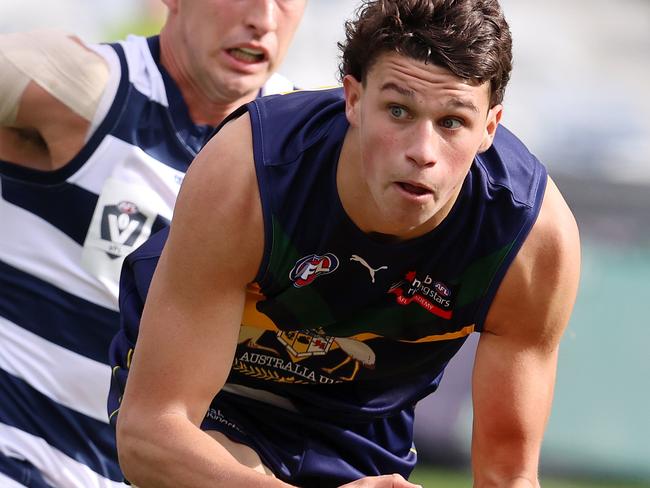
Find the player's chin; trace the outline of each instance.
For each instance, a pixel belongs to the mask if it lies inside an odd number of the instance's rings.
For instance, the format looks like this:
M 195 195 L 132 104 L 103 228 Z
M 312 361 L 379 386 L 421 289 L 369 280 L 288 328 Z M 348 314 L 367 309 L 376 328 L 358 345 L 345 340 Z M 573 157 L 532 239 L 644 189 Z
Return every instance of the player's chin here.
M 234 76 L 230 76 L 225 85 L 233 98 L 250 97 L 254 97 L 270 77 L 270 73 L 265 71 L 263 72 L 248 74 L 243 74 L 239 73 Z

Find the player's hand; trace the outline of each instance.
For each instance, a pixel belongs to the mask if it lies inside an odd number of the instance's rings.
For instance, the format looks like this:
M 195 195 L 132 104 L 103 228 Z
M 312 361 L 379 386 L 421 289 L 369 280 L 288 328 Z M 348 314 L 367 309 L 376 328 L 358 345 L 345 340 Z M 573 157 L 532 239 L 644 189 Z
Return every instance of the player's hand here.
M 388 475 L 366 477 L 341 486 L 338 488 L 422 488 L 422 486 L 411 483 L 406 480 L 399 474 L 394 474 Z

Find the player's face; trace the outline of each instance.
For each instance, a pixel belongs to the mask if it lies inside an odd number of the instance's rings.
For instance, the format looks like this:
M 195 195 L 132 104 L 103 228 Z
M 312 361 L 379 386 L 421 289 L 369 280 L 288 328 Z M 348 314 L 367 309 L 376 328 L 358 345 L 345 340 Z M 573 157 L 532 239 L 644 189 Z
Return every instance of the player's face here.
M 500 105 L 489 109 L 489 84 L 475 85 L 467 83 L 446 69 L 393 53 L 388 53 L 380 56 L 367 74 L 365 85 L 350 77 L 345 77 L 346 113 L 351 125 L 350 131 L 354 169 L 350 174 L 362 202 L 356 220 L 361 220 L 363 229 L 404 238 L 414 237 L 428 231 L 439 224 L 452 207 L 476 154 L 488 148 L 491 144 L 502 110 Z
M 198 83 L 201 89 L 215 99 L 232 100 L 255 93 L 272 73 L 278 68 L 284 57 L 304 11 L 307 0 L 165 0 L 172 14 L 176 14 L 185 60 L 194 83 Z

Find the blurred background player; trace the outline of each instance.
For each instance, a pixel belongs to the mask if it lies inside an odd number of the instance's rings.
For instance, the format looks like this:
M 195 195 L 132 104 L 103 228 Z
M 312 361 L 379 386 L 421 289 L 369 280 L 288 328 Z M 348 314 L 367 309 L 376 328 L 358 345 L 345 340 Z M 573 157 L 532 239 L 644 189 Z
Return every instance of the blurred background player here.
M 574 218 L 543 165 L 501 123 L 503 94 L 511 71 L 511 33 L 496 0 L 379 0 L 365 2 L 359 18 L 348 25 L 342 65 L 344 88 L 258 99 L 237 112 L 196 158 L 180 197 L 170 234 L 142 311 L 164 230 L 126 259 L 120 304 L 125 326 L 112 344 L 117 376 L 130 375 L 117 418 L 119 456 L 127 476 L 140 486 L 216 486 L 409 486 L 405 480 L 375 477 L 389 472 L 407 477 L 417 460 L 413 442 L 414 404 L 437 389 L 445 366 L 473 331 L 482 332 L 473 377 L 474 416 L 472 454 L 475 486 L 538 488 L 539 451 L 552 400 L 559 342 L 573 307 L 579 276 L 579 238 Z M 276 478 L 261 475 L 231 453 L 231 440 L 248 445 Z M 120 405 L 121 391 L 111 391 L 112 407 Z
M 131 36 L 126 41 L 109 45 L 88 45 L 72 35 L 49 31 L 0 35 L 0 220 L 3 226 L 0 247 L 0 486 L 104 487 L 121 485 L 122 476 L 117 465 L 113 433 L 108 425 L 105 403 L 110 375 L 107 357 L 108 344 L 118 328 L 117 285 L 122 259 L 154 231 L 168 225 L 175 199 L 187 167 L 212 131 L 233 109 L 261 94 L 291 90 L 293 84 L 273 73 L 282 61 L 305 8 L 306 0 L 163 0 L 169 11 L 160 35 L 147 38 Z

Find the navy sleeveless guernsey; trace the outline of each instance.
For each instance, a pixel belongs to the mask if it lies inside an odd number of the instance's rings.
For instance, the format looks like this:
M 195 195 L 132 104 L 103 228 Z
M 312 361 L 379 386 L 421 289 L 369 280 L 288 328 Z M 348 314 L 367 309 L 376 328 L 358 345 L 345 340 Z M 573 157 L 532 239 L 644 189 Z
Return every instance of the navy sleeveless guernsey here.
M 278 477 L 300 486 L 336 486 L 364 476 L 398 472 L 408 477 L 416 461 L 413 439 L 413 412 L 416 402 L 437 389 L 446 365 L 472 331 L 480 332 L 497 289 L 538 215 L 546 185 L 546 171 L 540 162 L 505 128 L 498 129 L 492 148 L 476 157 L 453 209 L 444 221 L 430 233 L 405 242 L 387 243 L 362 233 L 344 212 L 336 188 L 337 163 L 348 126 L 341 89 L 266 97 L 247 104 L 252 126 L 254 156 L 265 225 L 265 254 L 255 282 L 250 287 L 232 371 L 225 386 L 213 402 L 202 427 L 218 430 L 254 448 Z M 114 341 L 113 362 L 126 370 L 127 335 L 134 344 L 144 295 L 166 234 L 155 237 L 127 259 L 122 278 L 122 339 Z

